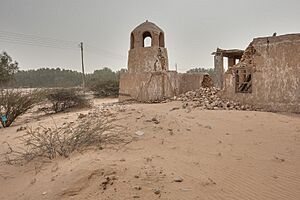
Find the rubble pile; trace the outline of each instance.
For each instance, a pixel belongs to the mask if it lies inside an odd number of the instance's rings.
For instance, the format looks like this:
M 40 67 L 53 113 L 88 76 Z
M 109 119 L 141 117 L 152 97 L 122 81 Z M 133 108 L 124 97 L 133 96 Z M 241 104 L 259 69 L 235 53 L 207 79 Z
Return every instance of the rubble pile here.
M 233 101 L 221 98 L 219 94 L 219 89 L 212 87 L 208 88 L 201 88 L 197 90 L 193 91 L 186 92 L 185 94 L 182 94 L 177 97 L 174 97 L 174 100 L 182 101 L 183 103 L 182 107 L 184 108 L 191 107 L 198 107 L 203 109 L 214 110 L 256 110 L 255 108 L 251 106 L 246 104 L 244 105 L 238 102 Z

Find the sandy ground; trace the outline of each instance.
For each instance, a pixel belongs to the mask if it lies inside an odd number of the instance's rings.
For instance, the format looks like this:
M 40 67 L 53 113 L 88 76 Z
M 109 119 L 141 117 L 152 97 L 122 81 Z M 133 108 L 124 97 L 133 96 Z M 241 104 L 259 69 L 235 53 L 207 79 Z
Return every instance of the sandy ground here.
M 189 112 L 184 109 L 169 110 L 180 106 L 181 102 L 171 102 L 163 104 L 133 104 L 125 106 L 125 111 L 118 114 L 119 123 L 127 127 L 127 132 L 134 136 L 134 140 L 129 144 L 118 149 L 91 150 L 83 153 L 75 153 L 69 158 L 58 158 L 45 163 L 31 163 L 21 166 L 16 166 L 1 164 L 0 169 L 0 199 L 96 199 L 107 200 L 148 199 L 146 200 L 159 199 L 172 200 L 195 199 L 258 200 L 300 200 L 300 116 L 274 113 L 243 111 L 211 111 L 196 109 Z M 17 120 L 13 127 L 5 129 L 0 129 L 0 145 L 5 141 L 12 143 L 17 142 L 17 137 L 23 135 L 24 131 L 15 131 L 22 125 L 34 126 L 41 124 L 47 125 L 53 120 L 59 124 L 68 121 L 75 120 L 79 114 L 88 112 L 88 110 L 79 110 L 48 116 L 41 116 L 34 118 L 30 115 L 26 115 Z M 114 98 L 103 100 L 97 100 L 96 105 L 106 102 L 116 101 Z M 4 151 L 4 145 L 1 145 L 0 152 Z M 150 119 L 154 118 L 158 119 L 156 123 Z M 136 135 L 137 131 L 143 135 Z

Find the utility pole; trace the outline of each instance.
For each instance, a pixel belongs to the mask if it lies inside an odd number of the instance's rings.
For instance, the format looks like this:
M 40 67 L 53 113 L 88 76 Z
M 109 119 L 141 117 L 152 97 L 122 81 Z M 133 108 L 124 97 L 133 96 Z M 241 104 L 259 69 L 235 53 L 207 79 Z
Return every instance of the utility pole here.
M 84 65 L 83 50 L 83 42 L 81 42 L 80 45 L 81 50 L 81 54 L 82 68 L 82 87 L 84 91 L 85 89 L 85 78 Z

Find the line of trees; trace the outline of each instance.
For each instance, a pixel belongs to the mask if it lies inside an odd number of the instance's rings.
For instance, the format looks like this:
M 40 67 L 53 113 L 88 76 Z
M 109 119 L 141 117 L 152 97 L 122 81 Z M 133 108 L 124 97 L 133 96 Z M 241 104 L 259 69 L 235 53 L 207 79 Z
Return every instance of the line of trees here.
M 10 87 L 25 87 L 30 88 L 43 87 L 47 88 L 48 87 L 74 87 L 81 86 L 82 82 L 82 73 L 76 71 L 68 70 L 57 68 L 56 69 L 50 68 L 41 68 L 34 70 L 20 70 L 14 74 L 14 78 L 10 80 L 7 86 Z M 95 70 L 92 74 L 86 74 L 86 82 L 88 86 L 89 86 L 99 81 L 105 82 L 108 81 L 114 81 L 118 82 L 119 78 L 120 71 L 113 72 L 110 68 L 105 67 L 105 68 L 99 70 Z
M 54 69 L 46 68 L 39 68 L 41 69 L 33 70 L 23 70 L 19 71 L 14 75 L 14 79 L 11 80 L 9 84 L 10 87 L 27 87 L 31 88 L 42 87 L 72 87 L 80 85 L 82 81 L 81 80 L 81 73 L 74 71 L 61 69 L 59 68 Z
M 215 75 L 214 70 L 213 68 L 193 68 L 189 70 L 188 69 L 187 73 L 207 73 L 212 77 L 214 77 L 214 73 Z
M 18 70 L 18 63 L 11 58 L 6 52 L 0 53 L 0 84 L 1 88 L 5 87 L 16 88 L 37 88 L 60 87 L 74 87 L 81 86 L 82 82 L 82 73 L 77 71 L 61 69 L 62 68 L 41 68 L 34 70 Z M 110 68 L 106 67 L 105 68 L 97 70 L 90 74 L 86 74 L 86 82 L 87 86 L 91 86 L 99 82 L 103 83 L 109 81 L 118 83 L 120 74 L 124 69 L 117 71 L 112 71 Z
M 62 68 L 41 68 L 34 70 L 18 70 L 18 65 L 17 61 L 13 62 L 11 57 L 6 53 L 4 52 L 0 54 L 0 89 L 7 88 L 47 88 L 66 87 L 64 88 L 73 87 L 78 87 L 82 85 L 82 73 L 77 71 L 61 69 Z M 119 83 L 120 73 L 127 70 L 123 69 L 116 71 L 112 71 L 110 68 L 106 67 L 102 69 L 96 70 L 92 73 L 86 75 L 86 85 L 89 90 L 93 91 L 95 96 L 101 97 L 112 96 L 118 96 L 119 88 Z

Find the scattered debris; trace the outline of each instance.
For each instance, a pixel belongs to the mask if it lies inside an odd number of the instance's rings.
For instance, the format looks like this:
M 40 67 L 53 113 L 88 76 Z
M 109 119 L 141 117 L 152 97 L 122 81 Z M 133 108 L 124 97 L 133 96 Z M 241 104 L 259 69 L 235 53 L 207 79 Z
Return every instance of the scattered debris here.
M 80 113 L 78 117 L 78 119 L 81 119 L 87 116 L 87 115 Z
M 276 158 L 274 159 L 280 162 L 284 162 L 285 160 L 285 159 L 277 157 L 278 156 L 273 157 Z
M 172 111 L 180 109 L 179 107 L 175 107 L 171 109 L 169 110 Z M 175 98 L 176 98 L 176 97 L 175 96 Z
M 106 190 L 108 185 L 113 185 L 115 180 L 117 180 L 115 176 L 113 176 L 109 177 L 111 176 L 107 176 L 103 182 L 102 180 L 101 186 L 102 184 L 102 189 L 105 190 Z
M 183 178 L 179 177 L 175 177 L 174 180 L 174 182 L 182 182 L 183 180 Z
M 19 127 L 16 131 L 17 132 L 22 131 L 27 129 L 27 127 L 24 127 L 23 126 Z
M 192 189 L 188 188 L 180 188 L 181 191 L 186 191 L 187 192 L 188 191 L 192 191 Z
M 139 130 L 134 133 L 138 136 L 143 136 L 144 134 L 144 132 Z
M 155 117 L 154 117 L 150 120 L 152 121 L 156 124 L 159 124 L 160 123 L 158 119 Z
M 174 98 L 174 100 L 183 101 L 182 108 L 197 107 L 202 108 L 200 109 L 215 110 L 256 110 L 255 108 L 249 105 L 242 105 L 241 103 L 221 98 L 219 94 L 219 89 L 213 87 L 207 88 L 201 88 L 197 90 L 193 91 L 186 92 L 185 94 L 182 94 L 177 97 Z
M 136 190 L 141 190 L 142 189 L 141 186 L 134 186 L 133 188 Z
M 182 105 L 183 110 L 184 109 L 188 107 L 186 106 L 190 105 L 186 102 L 185 101 Z
M 154 194 L 159 195 L 161 191 L 157 188 L 153 189 Z
M 207 125 L 203 128 L 211 129 L 213 128 L 209 125 Z
M 154 118 L 148 119 L 147 118 L 146 122 L 154 122 L 155 124 L 159 124 L 160 122 L 156 117 L 152 117 Z

